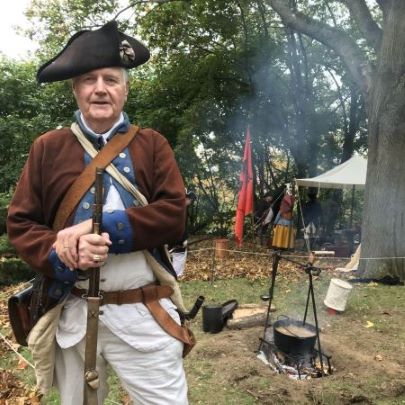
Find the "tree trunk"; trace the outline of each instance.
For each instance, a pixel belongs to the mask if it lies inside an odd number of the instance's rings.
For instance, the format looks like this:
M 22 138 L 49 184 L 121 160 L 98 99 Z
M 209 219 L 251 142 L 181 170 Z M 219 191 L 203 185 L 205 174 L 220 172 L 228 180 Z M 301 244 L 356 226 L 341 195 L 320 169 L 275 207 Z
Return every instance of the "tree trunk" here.
M 343 144 L 342 149 L 342 154 L 341 163 L 345 162 L 353 156 L 354 148 L 354 142 L 356 134 L 359 129 L 360 119 L 360 98 L 359 93 L 356 87 L 353 84 L 350 89 L 351 98 L 350 105 L 349 121 L 345 130 L 345 135 Z
M 392 0 L 387 6 L 384 22 L 382 44 L 379 56 L 376 76 L 370 93 L 369 104 L 369 146 L 367 180 L 363 221 L 360 273 L 363 277 L 377 278 L 388 275 L 405 280 L 405 234 L 405 212 L 404 208 L 405 202 L 405 78 L 405 2 L 401 0 Z

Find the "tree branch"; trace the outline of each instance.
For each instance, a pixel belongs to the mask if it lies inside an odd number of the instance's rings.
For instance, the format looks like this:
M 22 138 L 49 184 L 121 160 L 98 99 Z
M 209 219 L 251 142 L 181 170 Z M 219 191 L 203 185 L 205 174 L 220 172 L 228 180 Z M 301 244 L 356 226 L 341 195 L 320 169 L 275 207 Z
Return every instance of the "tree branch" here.
M 296 30 L 305 34 L 317 40 L 335 51 L 340 57 L 345 64 L 354 81 L 359 87 L 367 99 L 371 77 L 372 68 L 365 56 L 356 44 L 345 32 L 311 18 L 297 11 L 295 12 L 289 8 L 284 0 L 268 0 L 269 4 L 280 16 L 285 24 L 290 26 Z
M 380 47 L 382 38 L 382 30 L 374 20 L 368 7 L 365 0 L 339 0 L 349 9 L 351 17 L 354 19 L 365 38 L 374 49 L 377 53 Z
M 265 8 L 261 0 L 258 0 L 257 3 L 259 12 L 262 22 L 265 35 L 266 38 L 269 38 L 269 32 L 268 30 L 265 12 Z
M 146 4 L 151 3 L 151 4 L 155 3 L 158 6 L 167 3 L 175 2 L 180 1 L 188 1 L 186 0 L 135 0 L 137 1 L 132 1 L 128 6 L 120 10 L 113 18 L 113 20 L 115 20 L 124 12 L 129 9 L 134 7 L 139 4 Z

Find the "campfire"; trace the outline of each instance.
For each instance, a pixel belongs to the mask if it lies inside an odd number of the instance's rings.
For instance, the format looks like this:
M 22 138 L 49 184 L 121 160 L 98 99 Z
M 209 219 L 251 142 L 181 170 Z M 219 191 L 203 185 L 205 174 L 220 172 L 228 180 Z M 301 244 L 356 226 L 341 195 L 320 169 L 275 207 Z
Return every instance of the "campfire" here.
M 267 317 L 263 336 L 260 340 L 260 344 L 258 352 L 258 358 L 268 365 L 276 372 L 282 374 L 286 374 L 293 379 L 299 380 L 323 377 L 332 374 L 333 370 L 331 363 L 331 356 L 322 351 L 319 333 L 319 328 L 313 286 L 312 275 L 319 275 L 321 269 L 313 267 L 313 258 L 310 258 L 309 263 L 304 266 L 298 263 L 302 267 L 303 267 L 309 278 L 309 286 L 304 317 L 302 321 L 293 319 L 286 316 L 279 316 L 278 320 L 271 324 L 270 319 L 270 311 L 273 295 L 278 265 L 279 262 L 282 257 L 277 252 L 273 255 L 272 278 L 268 296 L 263 294 L 262 299 L 268 302 L 268 306 Z M 310 301 L 312 302 L 312 306 L 315 325 L 312 325 L 307 322 L 307 317 Z
M 257 357 L 271 368 L 271 369 L 280 374 L 285 374 L 289 377 L 296 380 L 302 380 L 323 377 L 333 373 L 333 369 L 331 363 L 331 356 L 321 352 L 320 356 L 318 349 L 307 350 L 303 350 L 302 353 L 287 353 L 279 348 L 274 341 L 274 328 L 268 328 L 264 339 L 261 339 L 261 348 Z

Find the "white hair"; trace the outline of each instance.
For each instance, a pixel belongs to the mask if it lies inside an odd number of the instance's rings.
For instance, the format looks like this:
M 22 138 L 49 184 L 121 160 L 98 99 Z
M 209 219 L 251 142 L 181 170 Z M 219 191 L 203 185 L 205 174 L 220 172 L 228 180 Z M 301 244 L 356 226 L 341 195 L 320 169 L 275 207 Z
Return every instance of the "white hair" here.
M 124 81 L 127 82 L 129 82 L 129 73 L 127 69 L 126 68 L 122 68 L 123 72 Z
M 129 83 L 129 73 L 127 69 L 122 67 L 121 69 L 123 74 L 123 78 L 126 83 Z M 75 82 L 78 76 L 76 76 L 71 79 L 72 86 L 74 87 Z

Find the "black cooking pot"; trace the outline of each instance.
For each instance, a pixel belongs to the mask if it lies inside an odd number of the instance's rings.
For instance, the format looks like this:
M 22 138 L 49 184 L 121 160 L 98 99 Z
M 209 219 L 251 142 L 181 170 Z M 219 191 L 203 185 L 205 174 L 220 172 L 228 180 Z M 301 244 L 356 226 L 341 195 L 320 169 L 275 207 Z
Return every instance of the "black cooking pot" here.
M 316 327 L 310 324 L 300 321 L 288 318 L 280 319 L 275 322 L 273 326 L 274 338 L 274 343 L 278 349 L 288 355 L 296 357 L 305 356 L 313 352 L 317 336 Z

